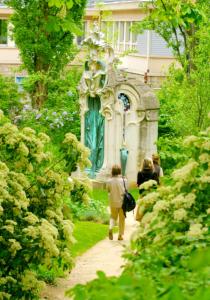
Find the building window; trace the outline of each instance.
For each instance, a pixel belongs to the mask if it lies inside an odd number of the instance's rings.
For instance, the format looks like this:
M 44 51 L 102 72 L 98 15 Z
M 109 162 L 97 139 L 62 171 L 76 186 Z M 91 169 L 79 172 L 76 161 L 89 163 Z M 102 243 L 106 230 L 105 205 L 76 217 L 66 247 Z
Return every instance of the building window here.
M 1 1 L 0 6 L 1 7 L 6 7 L 5 3 L 4 5 L 4 0 L 1 0 L 0 3 Z
M 22 92 L 23 90 L 23 79 L 26 77 L 24 76 L 15 76 L 15 82 L 17 83 L 19 92 Z
M 131 31 L 131 29 L 134 24 L 134 22 L 128 21 L 110 21 L 112 22 L 103 21 L 101 26 L 102 30 L 105 34 L 105 35 L 107 42 L 111 44 L 116 51 L 121 52 L 127 51 L 136 50 L 137 42 L 137 35 Z
M 7 20 L 0 19 L 0 44 L 7 44 L 8 40 L 8 31 L 7 26 L 8 28 L 8 24 Z
M 123 93 L 119 93 L 118 98 L 123 104 L 124 106 L 124 110 L 126 113 L 126 111 L 130 110 L 130 101 L 127 95 Z

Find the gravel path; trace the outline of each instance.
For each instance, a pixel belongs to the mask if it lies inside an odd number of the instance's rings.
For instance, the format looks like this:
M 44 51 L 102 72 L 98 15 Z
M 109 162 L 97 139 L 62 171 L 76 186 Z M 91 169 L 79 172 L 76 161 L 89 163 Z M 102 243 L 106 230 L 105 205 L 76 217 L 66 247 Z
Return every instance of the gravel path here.
M 112 242 L 107 238 L 99 242 L 91 248 L 81 256 L 77 258 L 74 268 L 66 279 L 59 279 L 56 286 L 49 286 L 43 291 L 42 295 L 42 299 L 55 300 L 70 300 L 64 296 L 65 291 L 76 284 L 80 283 L 83 284 L 97 277 L 96 272 L 100 270 L 106 273 L 107 276 L 116 276 L 120 275 L 124 261 L 121 256 L 124 249 L 129 242 L 131 235 L 135 231 L 136 227 L 136 223 L 134 219 L 133 212 L 127 214 L 125 234 L 123 242 L 117 240 L 118 233 L 114 234 L 114 238 Z

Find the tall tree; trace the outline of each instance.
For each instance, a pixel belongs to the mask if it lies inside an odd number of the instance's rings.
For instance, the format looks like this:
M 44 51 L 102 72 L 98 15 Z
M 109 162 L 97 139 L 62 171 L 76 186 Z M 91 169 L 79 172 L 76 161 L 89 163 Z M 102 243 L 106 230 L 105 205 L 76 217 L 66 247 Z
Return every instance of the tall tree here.
M 141 31 L 147 29 L 154 30 L 166 41 L 167 45 L 173 49 L 175 55 L 186 72 L 190 73 L 194 65 L 193 61 L 194 51 L 198 41 L 196 33 L 200 28 L 201 24 L 208 21 L 206 12 L 208 9 L 208 0 L 152 0 L 141 5 L 146 11 L 147 15 L 138 25 L 138 30 Z
M 86 0 L 6 0 L 7 4 L 15 10 L 11 18 L 11 21 L 13 25 L 13 34 L 15 42 L 19 49 L 24 68 L 28 71 L 29 75 L 34 75 L 34 88 L 32 92 L 33 103 L 35 107 L 40 107 L 47 97 L 48 91 L 46 76 L 58 77 L 64 66 L 74 58 L 75 52 L 75 47 L 73 44 L 74 36 L 81 33 L 82 23 L 82 18 L 84 11 Z

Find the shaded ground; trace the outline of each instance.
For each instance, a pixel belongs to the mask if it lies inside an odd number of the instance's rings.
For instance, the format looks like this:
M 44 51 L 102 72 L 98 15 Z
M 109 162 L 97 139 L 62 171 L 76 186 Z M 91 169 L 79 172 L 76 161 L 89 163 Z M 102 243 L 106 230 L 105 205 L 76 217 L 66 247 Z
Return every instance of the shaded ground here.
M 130 238 L 136 227 L 136 223 L 134 219 L 133 213 L 128 213 L 126 220 L 126 230 L 123 242 L 117 240 L 118 233 L 114 234 L 114 239 L 115 240 L 111 241 L 107 238 L 101 241 L 91 248 L 81 256 L 77 258 L 76 263 L 74 268 L 66 279 L 59 279 L 56 286 L 47 286 L 42 295 L 42 299 L 55 300 L 70 300 L 64 296 L 65 291 L 76 284 L 80 283 L 83 284 L 97 277 L 96 272 L 100 270 L 106 273 L 107 276 L 120 275 L 124 261 L 121 256 L 123 251 L 125 247 L 129 242 Z

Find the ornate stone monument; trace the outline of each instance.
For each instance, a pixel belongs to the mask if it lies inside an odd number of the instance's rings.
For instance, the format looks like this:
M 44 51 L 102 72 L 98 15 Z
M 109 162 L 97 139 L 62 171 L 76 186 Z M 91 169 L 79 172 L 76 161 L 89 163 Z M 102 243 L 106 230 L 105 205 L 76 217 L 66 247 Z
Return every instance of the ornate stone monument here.
M 86 46 L 88 53 L 88 58 L 85 64 L 85 69 L 79 86 L 81 113 L 81 140 L 91 151 L 90 159 L 92 163 L 91 169 L 87 170 L 89 177 L 102 182 L 106 180 L 110 175 L 111 169 L 114 164 L 121 164 L 123 173 L 128 177 L 129 182 L 135 182 L 136 178 L 141 162 L 144 157 L 151 157 L 152 153 L 156 152 L 156 146 L 158 122 L 158 116 L 159 104 L 152 90 L 146 85 L 135 78 L 128 77 L 124 72 L 117 70 L 116 65 L 117 59 L 115 58 L 113 49 L 104 42 L 103 35 L 96 25 L 91 35 L 82 43 Z

